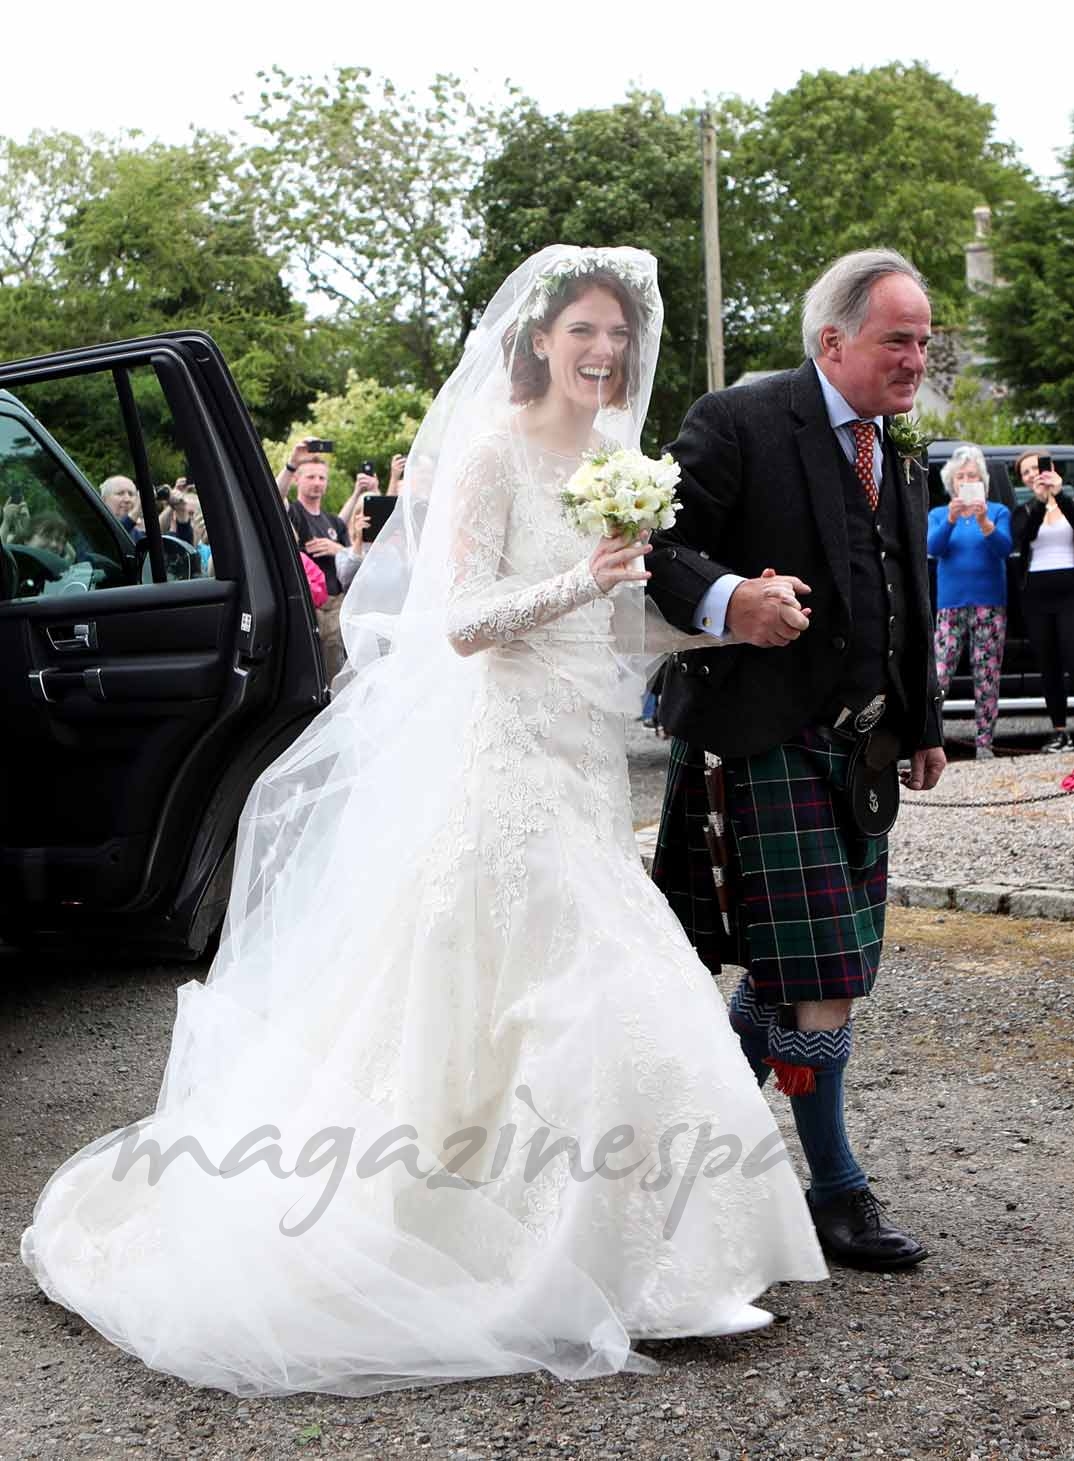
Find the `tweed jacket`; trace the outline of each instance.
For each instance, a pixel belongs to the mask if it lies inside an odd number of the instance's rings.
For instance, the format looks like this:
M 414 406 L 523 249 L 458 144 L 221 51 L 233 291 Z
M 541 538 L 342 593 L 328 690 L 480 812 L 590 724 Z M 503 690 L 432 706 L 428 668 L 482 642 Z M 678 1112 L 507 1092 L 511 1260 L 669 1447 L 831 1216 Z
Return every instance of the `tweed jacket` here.
M 684 507 L 671 530 L 657 536 L 645 566 L 653 573 L 647 589 L 666 618 L 679 629 L 691 632 L 696 608 L 712 583 L 729 571 L 753 579 L 768 567 L 800 577 L 813 591 L 802 601 L 812 609 L 810 627 L 793 644 L 772 649 L 739 644 L 677 655 L 665 676 L 660 719 L 674 735 L 728 757 L 745 756 L 771 749 L 818 719 L 838 688 L 843 660 L 851 639 L 851 576 L 838 441 L 831 427 L 813 362 L 752 384 L 705 395 L 689 411 L 676 441 L 667 448 L 683 469 L 679 495 Z M 885 477 L 902 495 L 906 576 L 906 642 L 900 671 L 908 700 L 901 753 L 942 744 L 940 700 L 936 687 L 926 550 L 927 498 L 924 474 L 914 466 L 909 482 L 885 431 Z

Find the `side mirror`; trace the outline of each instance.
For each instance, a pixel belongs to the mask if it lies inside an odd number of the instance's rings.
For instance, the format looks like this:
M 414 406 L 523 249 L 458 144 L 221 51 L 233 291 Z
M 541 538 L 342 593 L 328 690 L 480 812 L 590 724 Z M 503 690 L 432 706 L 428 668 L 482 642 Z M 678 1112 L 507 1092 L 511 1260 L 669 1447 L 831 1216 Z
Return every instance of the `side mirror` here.
M 163 534 L 162 541 L 167 582 L 186 581 L 201 576 L 201 558 L 196 547 L 170 534 Z M 145 585 L 154 583 L 149 555 L 148 538 L 142 537 L 136 545 L 137 580 Z

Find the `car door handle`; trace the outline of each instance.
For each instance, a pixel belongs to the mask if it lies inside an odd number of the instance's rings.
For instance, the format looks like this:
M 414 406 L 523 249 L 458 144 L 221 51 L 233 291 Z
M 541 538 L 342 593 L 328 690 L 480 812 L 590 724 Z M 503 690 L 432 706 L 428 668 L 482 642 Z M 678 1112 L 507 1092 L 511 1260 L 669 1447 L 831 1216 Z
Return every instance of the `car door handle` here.
M 78 670 L 67 671 L 54 668 L 46 668 L 29 672 L 28 676 L 32 697 L 41 703 L 54 704 L 69 692 L 83 688 L 83 673 Z
M 46 631 L 51 647 L 58 652 L 71 652 L 98 648 L 97 627 L 94 622 L 80 622 L 72 625 L 49 626 Z

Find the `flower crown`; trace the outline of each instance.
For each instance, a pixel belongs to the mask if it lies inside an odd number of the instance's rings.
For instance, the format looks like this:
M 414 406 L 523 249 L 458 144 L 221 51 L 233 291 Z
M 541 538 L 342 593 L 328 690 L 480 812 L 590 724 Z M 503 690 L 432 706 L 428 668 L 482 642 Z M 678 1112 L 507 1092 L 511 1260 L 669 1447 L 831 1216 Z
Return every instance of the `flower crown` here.
M 656 300 L 656 286 L 653 274 L 637 264 L 623 259 L 617 252 L 594 249 L 578 249 L 575 253 L 559 260 L 535 278 L 531 292 L 519 313 L 519 324 L 543 319 L 552 300 L 568 282 L 596 271 L 609 272 L 622 280 L 634 293 L 644 314 L 648 314 Z

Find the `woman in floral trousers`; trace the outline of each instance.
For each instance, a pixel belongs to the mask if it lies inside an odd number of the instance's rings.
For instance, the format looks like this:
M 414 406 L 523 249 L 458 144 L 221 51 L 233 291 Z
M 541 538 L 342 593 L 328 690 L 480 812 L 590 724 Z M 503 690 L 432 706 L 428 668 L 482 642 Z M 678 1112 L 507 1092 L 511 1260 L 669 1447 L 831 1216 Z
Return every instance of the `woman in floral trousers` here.
M 994 727 L 997 715 L 1007 616 L 1006 560 L 1012 548 L 1010 511 L 1005 505 L 988 501 L 988 473 L 983 454 L 976 445 L 966 444 L 955 449 L 940 475 L 951 500 L 948 505 L 935 508 L 929 514 L 928 553 L 937 560 L 937 615 L 935 631 L 935 651 L 940 692 L 945 696 L 967 638 L 974 689 L 977 759 L 991 759 Z

